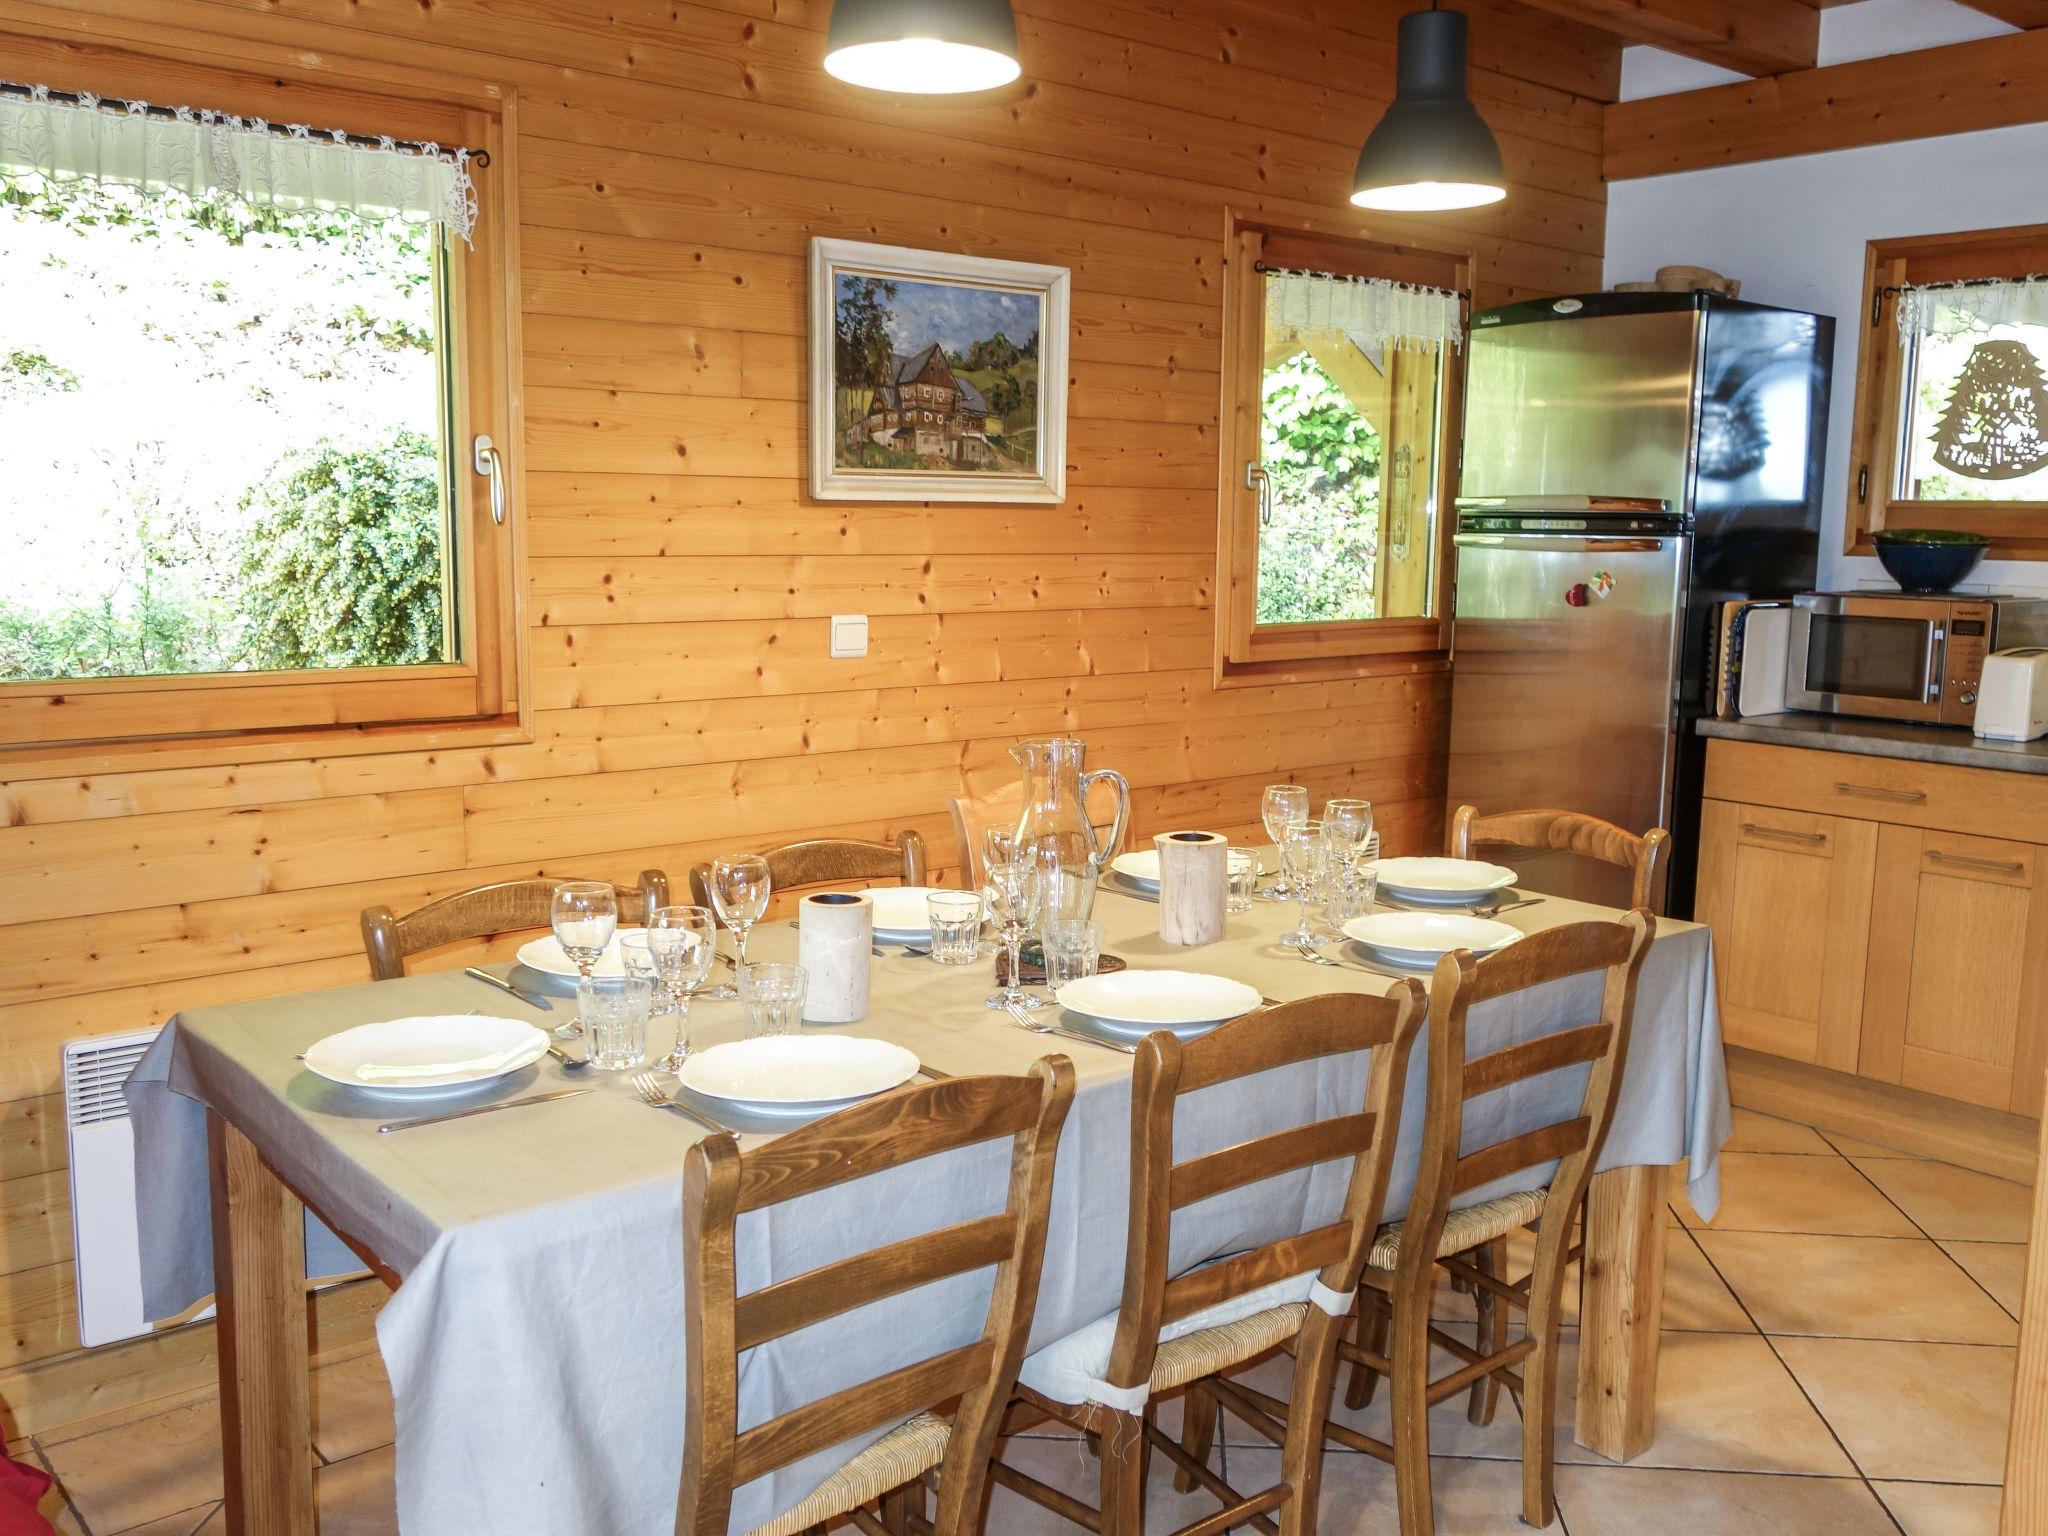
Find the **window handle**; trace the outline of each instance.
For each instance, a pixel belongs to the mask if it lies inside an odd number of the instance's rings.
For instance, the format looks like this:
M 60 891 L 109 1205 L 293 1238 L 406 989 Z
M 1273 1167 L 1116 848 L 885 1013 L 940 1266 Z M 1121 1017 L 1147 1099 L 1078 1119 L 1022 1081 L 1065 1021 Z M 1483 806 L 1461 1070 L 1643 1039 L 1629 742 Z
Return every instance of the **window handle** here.
M 502 458 L 489 435 L 478 435 L 473 442 L 473 467 L 476 474 L 488 477 L 491 514 L 494 524 L 503 525 L 506 519 L 506 494 Z
M 1270 525 L 1272 517 L 1272 487 L 1270 477 L 1257 460 L 1245 462 L 1245 488 L 1255 490 L 1258 495 L 1259 519 L 1261 526 Z

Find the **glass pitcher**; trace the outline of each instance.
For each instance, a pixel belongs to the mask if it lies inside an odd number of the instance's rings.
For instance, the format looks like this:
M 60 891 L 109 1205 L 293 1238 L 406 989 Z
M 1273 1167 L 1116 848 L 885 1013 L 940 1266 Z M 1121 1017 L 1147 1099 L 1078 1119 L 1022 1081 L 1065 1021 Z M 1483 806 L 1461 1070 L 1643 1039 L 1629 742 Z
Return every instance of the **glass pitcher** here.
M 1056 890 L 1048 892 L 1039 920 L 1045 924 L 1059 918 L 1088 918 L 1098 882 L 1123 840 L 1131 807 L 1128 782 L 1115 770 L 1084 771 L 1086 744 L 1072 737 L 1023 742 L 1011 750 L 1023 773 L 1023 805 L 1016 832 L 1019 846 L 1054 849 L 1059 871 Z M 1106 846 L 1099 840 L 1087 813 L 1087 793 L 1097 781 L 1113 785 L 1118 800 Z

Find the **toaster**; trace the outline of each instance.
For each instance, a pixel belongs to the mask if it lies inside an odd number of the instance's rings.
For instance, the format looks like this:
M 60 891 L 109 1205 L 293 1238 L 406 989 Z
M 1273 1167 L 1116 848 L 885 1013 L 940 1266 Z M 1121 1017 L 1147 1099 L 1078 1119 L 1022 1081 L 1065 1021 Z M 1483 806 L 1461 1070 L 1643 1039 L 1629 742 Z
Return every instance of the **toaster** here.
M 1976 704 L 1974 735 L 1984 738 L 2013 741 L 2029 741 L 2048 734 L 2048 647 L 2030 646 L 1994 652 L 1984 660 Z

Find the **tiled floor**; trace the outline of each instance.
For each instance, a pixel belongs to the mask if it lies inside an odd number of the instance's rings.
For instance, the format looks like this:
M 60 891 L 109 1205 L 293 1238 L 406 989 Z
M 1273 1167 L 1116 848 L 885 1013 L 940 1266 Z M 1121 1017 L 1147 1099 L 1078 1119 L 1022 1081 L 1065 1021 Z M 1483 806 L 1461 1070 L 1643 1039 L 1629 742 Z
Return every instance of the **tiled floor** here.
M 2024 1187 L 1740 1110 L 1724 1162 L 1724 1204 L 1714 1223 L 1700 1222 L 1677 1191 L 1670 1242 L 1657 1441 L 1635 1464 L 1617 1468 L 1571 1440 L 1576 1313 L 1567 1305 L 1557 1439 L 1559 1525 L 1568 1536 L 1624 1536 L 1670 1528 L 1696 1536 L 1995 1536 L 2028 1206 Z M 61 1480 L 46 1509 L 65 1536 L 214 1536 L 223 1529 L 216 1408 L 210 1398 L 92 1433 L 43 1435 L 28 1446 Z M 393 1536 L 392 1404 L 374 1350 L 317 1370 L 313 1447 L 323 1536 Z M 1527 1530 L 1519 1524 L 1519 1421 L 1509 1401 L 1489 1428 L 1467 1425 L 1460 1398 L 1433 1416 L 1434 1484 L 1441 1536 L 1489 1536 Z M 1330 1452 L 1324 1476 L 1322 1531 L 1367 1536 L 1395 1530 L 1390 1470 L 1362 1454 Z M 1049 1435 L 1013 1440 L 1009 1458 L 1044 1479 L 1092 1497 L 1093 1464 L 1078 1441 Z M 1224 1445 L 1231 1480 L 1246 1488 L 1274 1480 L 1277 1454 L 1234 1425 Z M 999 1489 L 988 1526 L 993 1536 L 1031 1536 L 1074 1529 Z M 1176 1494 L 1162 1466 L 1150 1485 L 1151 1524 L 1163 1532 L 1208 1512 L 1201 1497 Z M 1339 1416 L 1372 1433 L 1385 1434 L 1385 1393 L 1365 1413 Z M 1284 1393 L 1285 1360 L 1259 1366 L 1252 1382 Z M 1442 1315 L 1469 1316 L 1469 1301 L 1444 1289 Z

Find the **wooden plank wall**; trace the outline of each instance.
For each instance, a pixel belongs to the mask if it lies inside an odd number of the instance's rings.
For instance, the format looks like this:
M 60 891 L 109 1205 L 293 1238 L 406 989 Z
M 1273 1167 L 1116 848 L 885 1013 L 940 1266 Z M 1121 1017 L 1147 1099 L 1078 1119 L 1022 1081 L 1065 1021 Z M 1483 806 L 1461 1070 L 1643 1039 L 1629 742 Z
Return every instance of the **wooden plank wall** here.
M 0 784 L 0 1399 L 13 1432 L 204 1384 L 210 1354 L 186 1335 L 83 1357 L 76 1349 L 58 1064 L 64 1039 L 157 1024 L 179 1007 L 363 981 L 355 914 L 373 902 L 404 909 L 472 883 L 535 872 L 615 877 L 798 836 L 919 829 L 952 867 L 945 797 L 1008 777 L 1007 745 L 1025 734 L 1076 733 L 1134 784 L 1139 833 L 1178 824 L 1249 830 L 1262 784 L 1281 778 L 1373 798 L 1395 852 L 1440 836 L 1445 690 L 1441 667 L 1393 668 L 1373 678 L 1215 691 L 1211 682 L 1224 207 L 1474 252 L 1480 302 L 1599 285 L 1604 221 L 1600 100 L 1614 96 L 1614 45 L 1503 0 L 1474 0 L 1474 95 L 1500 132 L 1515 186 L 1499 209 L 1433 220 L 1366 219 L 1345 209 L 1351 160 L 1390 90 L 1395 0 L 1018 0 L 1027 81 L 991 105 L 898 105 L 849 92 L 820 71 L 824 0 L 81 0 L 63 8 L 0 0 L 0 26 L 245 68 L 363 61 L 409 92 L 444 68 L 517 90 L 534 742 L 511 747 L 207 765 L 188 754 L 133 773 Z M 1066 264 L 1074 270 L 1070 499 L 1055 508 L 816 504 L 804 496 L 804 248 L 815 233 Z M 873 615 L 868 659 L 827 661 L 828 614 Z

